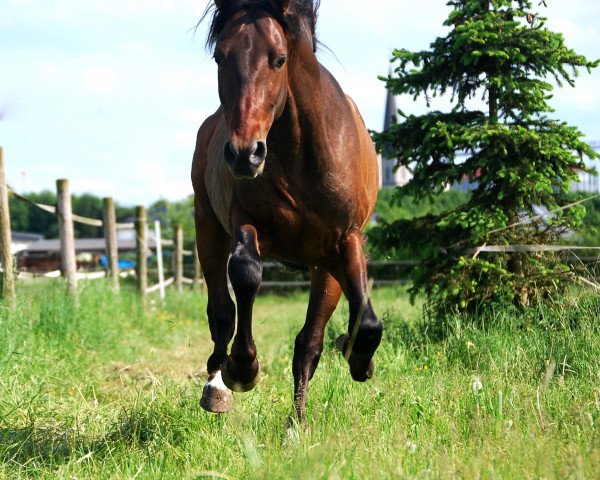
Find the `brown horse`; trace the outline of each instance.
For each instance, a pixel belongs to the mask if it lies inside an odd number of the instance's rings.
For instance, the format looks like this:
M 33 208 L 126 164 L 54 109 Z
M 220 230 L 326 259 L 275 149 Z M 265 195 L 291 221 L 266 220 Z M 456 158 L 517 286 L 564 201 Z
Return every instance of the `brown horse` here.
M 382 337 L 382 325 L 373 310 L 368 295 L 367 272 L 361 231 L 372 214 L 378 189 L 378 166 L 373 144 L 355 104 L 343 92 L 334 77 L 317 61 L 315 27 L 318 4 L 311 0 L 215 0 L 207 45 L 214 47 L 221 107 L 200 126 L 192 166 L 198 251 L 208 290 L 208 319 L 214 350 L 207 363 L 209 379 L 203 390 L 202 407 L 216 413 L 232 409 L 232 391 L 243 392 L 254 388 L 259 378 L 259 365 L 252 333 L 252 307 L 261 282 L 264 257 L 307 267 L 310 271 L 311 287 L 306 322 L 296 338 L 293 364 L 295 407 L 299 420 L 304 418 L 307 386 L 317 366 L 323 347 L 324 329 L 343 292 L 349 301 L 349 331 L 338 339 L 354 380 L 365 381 L 373 375 L 373 357 Z M 236 309 L 228 291 L 227 274 L 235 294 L 237 306 L 237 331 L 228 356 L 228 345 L 234 335 Z

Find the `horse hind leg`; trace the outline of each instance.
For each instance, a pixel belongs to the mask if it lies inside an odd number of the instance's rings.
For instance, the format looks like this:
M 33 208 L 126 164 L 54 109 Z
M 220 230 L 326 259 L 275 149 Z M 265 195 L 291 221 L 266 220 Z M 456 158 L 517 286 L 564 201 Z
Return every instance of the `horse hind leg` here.
M 259 364 L 256 357 L 257 353 L 252 334 L 252 312 L 254 301 L 259 289 L 262 278 L 262 263 L 258 250 L 258 235 L 256 230 L 252 225 L 244 224 L 237 230 L 228 269 L 230 280 L 236 297 L 238 316 L 238 326 L 230 354 L 223 365 L 222 372 L 223 381 L 227 387 L 236 392 L 246 392 L 255 387 L 259 379 Z
M 336 307 L 341 295 L 341 288 L 338 282 L 325 270 L 314 266 L 311 270 L 311 291 L 305 324 L 297 336 L 295 342 L 294 356 L 292 365 L 294 380 L 294 404 L 297 420 L 304 423 L 308 383 L 312 378 L 319 362 L 323 348 L 323 340 L 325 327 Z
M 348 331 L 337 339 L 336 344 L 348 362 L 352 378 L 356 381 L 364 382 L 372 377 L 375 366 L 373 360 L 373 356 L 381 341 L 383 329 L 382 323 L 375 314 L 368 295 L 368 285 L 366 263 L 364 255 L 362 238 L 358 232 L 348 236 L 343 242 L 341 250 L 341 264 L 337 266 L 337 276 L 341 283 L 349 303 L 350 316 L 349 320 Z

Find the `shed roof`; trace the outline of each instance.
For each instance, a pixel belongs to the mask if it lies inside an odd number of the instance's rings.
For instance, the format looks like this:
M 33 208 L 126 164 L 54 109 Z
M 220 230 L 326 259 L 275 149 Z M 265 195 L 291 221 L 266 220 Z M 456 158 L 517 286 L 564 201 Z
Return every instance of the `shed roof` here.
M 43 239 L 30 243 L 20 254 L 47 252 L 52 253 L 60 251 L 60 239 Z M 87 238 L 85 239 L 75 239 L 75 248 L 77 252 L 104 253 L 106 248 L 105 238 Z M 119 251 L 136 250 L 136 238 L 120 238 L 117 241 Z M 156 248 L 156 243 L 154 238 L 147 238 L 147 246 L 152 249 Z
M 27 232 L 11 231 L 11 237 L 12 241 L 17 242 L 34 242 L 43 239 L 43 235 L 42 234 Z

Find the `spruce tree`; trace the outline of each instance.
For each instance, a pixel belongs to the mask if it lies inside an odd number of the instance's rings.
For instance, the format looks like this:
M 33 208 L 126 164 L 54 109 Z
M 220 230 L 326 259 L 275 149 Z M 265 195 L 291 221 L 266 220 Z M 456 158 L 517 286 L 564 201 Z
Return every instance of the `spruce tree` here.
M 394 94 L 423 98 L 429 108 L 432 97 L 447 95 L 451 100 L 451 109 L 416 116 L 398 112 L 400 118 L 386 131 L 372 134 L 377 146 L 413 172 L 413 181 L 397 190 L 398 197 L 413 196 L 420 202 L 467 178 L 476 184 L 468 203 L 453 210 L 408 221 L 399 221 L 381 226 L 370 236 L 380 248 L 402 245 L 412 247 L 420 263 L 414 272 L 412 293 L 425 292 L 432 313 L 438 314 L 450 310 L 471 310 L 492 302 L 527 305 L 534 301 L 557 299 L 575 273 L 553 252 L 478 252 L 477 247 L 484 245 L 554 245 L 579 226 L 586 209 L 581 205 L 560 209 L 568 203 L 567 194 L 579 171 L 587 171 L 583 158 L 597 156 L 578 129 L 550 116 L 553 110 L 549 104 L 554 86 L 573 85 L 580 68 L 591 71 L 600 61 L 590 61 L 567 47 L 562 34 L 550 31 L 529 0 L 454 0 L 446 2 L 452 9 L 444 25 L 450 29 L 445 37 L 436 39 L 426 51 L 393 50 L 393 74 L 381 78 Z M 540 207 L 556 213 L 541 218 L 538 214 Z

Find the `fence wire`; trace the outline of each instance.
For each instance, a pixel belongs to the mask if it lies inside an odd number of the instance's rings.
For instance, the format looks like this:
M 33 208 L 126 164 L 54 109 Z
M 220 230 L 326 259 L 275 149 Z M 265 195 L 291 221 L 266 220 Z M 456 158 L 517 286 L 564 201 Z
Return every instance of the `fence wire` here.
M 8 187 L 8 192 L 9 196 L 42 210 L 53 215 L 57 215 L 56 206 L 47 205 L 35 202 L 28 198 L 15 192 L 9 185 Z M 100 228 L 104 226 L 103 220 L 85 217 L 76 214 L 72 214 L 73 221 L 77 223 Z M 136 225 L 133 223 L 116 223 L 117 229 L 132 229 Z
M 556 245 L 488 245 L 484 245 L 470 249 L 468 253 L 478 256 L 480 252 L 495 253 L 518 252 L 523 253 L 573 251 L 586 250 L 595 251 L 600 250 L 600 246 Z M 543 219 L 544 217 L 581 204 L 596 198 L 600 197 L 600 193 L 555 209 L 543 214 L 522 220 L 501 228 L 490 230 L 489 235 Z M 8 184 L 7 187 L 9 196 L 53 215 L 58 215 L 56 206 L 38 203 L 14 191 Z M 103 220 L 72 214 L 73 221 L 77 223 L 100 228 L 104 226 Z M 266 287 L 279 286 L 308 286 L 310 282 L 302 280 L 294 281 L 264 281 L 262 285 Z M 115 228 L 123 230 L 135 228 L 135 222 L 117 223 Z M 454 243 L 444 249 L 445 251 L 457 248 L 470 242 L 471 238 Z M 386 280 L 374 281 L 379 285 L 395 283 L 406 283 L 408 279 L 398 279 L 394 281 Z M 161 238 L 160 242 L 162 246 L 173 247 L 175 243 L 173 240 Z M 42 275 L 32 274 L 30 278 L 56 276 L 56 272 L 50 272 Z M 142 247 L 147 257 L 152 251 L 146 241 Z M 78 277 L 83 279 L 88 278 L 99 278 L 99 275 L 87 275 L 79 273 Z M 412 261 L 400 262 L 371 262 L 375 264 L 387 263 L 391 264 L 413 263 Z M 160 284 L 147 288 L 147 294 L 159 289 Z M 195 255 L 193 251 L 183 249 L 182 254 L 186 256 Z M 183 276 L 183 283 L 188 284 L 193 284 L 194 280 Z M 164 282 L 164 287 L 174 283 L 174 279 L 170 278 Z M 269 262 L 265 262 L 265 266 L 274 266 Z M 21 270 L 20 275 L 29 273 Z
M 8 196 L 39 209 L 52 215 L 57 216 L 57 207 L 36 202 L 16 192 L 7 184 Z M 51 278 L 60 277 L 61 273 L 59 270 L 43 273 L 35 273 L 17 269 L 18 278 L 23 279 Z M 103 220 L 81 216 L 82 215 L 72 214 L 73 222 L 89 226 L 102 228 L 105 225 Z M 77 272 L 77 278 L 84 280 L 93 280 L 107 277 L 105 271 L 83 273 L 85 272 Z M 175 278 L 170 278 L 163 283 L 148 287 L 145 293 L 151 293 L 158 290 L 162 287 L 166 287 L 174 284 Z M 135 229 L 135 222 L 128 223 L 117 223 L 115 228 L 123 230 Z M 161 246 L 173 247 L 176 243 L 172 240 L 162 238 L 155 241 L 160 241 Z M 142 248 L 147 257 L 152 251 L 146 240 L 142 246 Z M 193 284 L 195 280 L 184 277 L 182 279 L 185 284 Z M 182 250 L 183 256 L 191 256 L 195 252 L 188 250 Z

